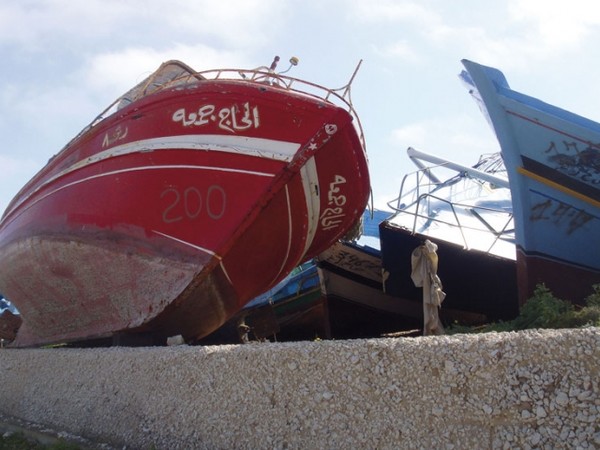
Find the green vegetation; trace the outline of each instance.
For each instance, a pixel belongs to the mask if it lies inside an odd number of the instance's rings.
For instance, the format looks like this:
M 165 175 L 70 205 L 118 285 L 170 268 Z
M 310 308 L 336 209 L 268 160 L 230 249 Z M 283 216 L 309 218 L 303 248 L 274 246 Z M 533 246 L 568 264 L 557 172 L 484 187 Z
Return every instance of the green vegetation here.
M 23 433 L 8 433 L 5 435 L 0 435 L 0 450 L 77 450 L 81 448 L 76 445 L 69 443 L 59 439 L 55 443 L 48 445 L 41 444 L 32 439 L 27 438 Z
M 533 296 L 522 307 L 519 316 L 512 321 L 493 323 L 478 327 L 467 327 L 456 324 L 451 326 L 446 330 L 448 334 L 465 333 L 477 333 L 495 331 L 515 331 L 539 328 L 553 329 L 570 328 L 579 328 L 589 326 L 600 326 L 600 284 L 592 285 L 593 293 L 586 298 L 585 306 L 579 306 L 555 297 L 545 285 L 541 284 L 537 286 Z

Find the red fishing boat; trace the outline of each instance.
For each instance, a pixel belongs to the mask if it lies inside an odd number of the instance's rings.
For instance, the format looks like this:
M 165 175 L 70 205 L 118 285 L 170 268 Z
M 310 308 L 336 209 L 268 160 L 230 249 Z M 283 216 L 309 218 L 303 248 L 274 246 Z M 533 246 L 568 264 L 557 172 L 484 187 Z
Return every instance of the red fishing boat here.
M 179 61 L 170 61 L 115 102 L 53 158 L 12 200 L 0 221 L 0 292 L 16 305 L 24 320 L 14 344 L 22 346 L 120 336 L 146 336 L 159 343 L 176 334 L 191 342 L 212 332 L 254 297 L 271 288 L 302 262 L 319 254 L 353 227 L 365 209 L 370 188 L 363 134 L 350 100 L 350 85 L 334 90 L 275 73 L 276 60 L 269 68 L 196 72 Z

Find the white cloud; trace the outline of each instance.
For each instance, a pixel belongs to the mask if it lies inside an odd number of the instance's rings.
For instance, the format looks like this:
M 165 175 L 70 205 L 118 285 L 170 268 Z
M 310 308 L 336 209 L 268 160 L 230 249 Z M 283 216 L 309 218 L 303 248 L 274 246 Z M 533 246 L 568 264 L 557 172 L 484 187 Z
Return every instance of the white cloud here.
M 167 4 L 168 14 L 159 13 L 159 20 L 162 16 L 172 27 L 180 27 L 190 33 L 207 33 L 218 36 L 225 42 L 239 46 L 246 46 L 250 44 L 264 43 L 271 32 L 279 27 L 280 20 L 286 9 L 286 2 L 279 0 L 232 0 L 217 2 L 213 0 L 173 0 Z M 154 0 L 154 4 L 165 5 L 162 0 Z M 145 5 L 146 1 L 139 2 Z M 160 12 L 160 7 L 155 9 Z
M 429 29 L 434 28 L 434 24 L 439 24 L 441 21 L 439 14 L 432 8 L 422 4 L 422 2 L 406 1 L 382 0 L 374 2 L 368 2 L 359 0 L 351 3 L 351 13 L 354 18 L 364 22 L 407 22 L 425 26 Z
M 425 147 L 427 140 L 428 129 L 430 128 L 430 124 L 422 122 L 420 123 L 415 123 L 403 125 L 402 127 L 392 130 L 391 136 L 393 142 L 405 147 L 412 146 L 416 146 Z
M 391 140 L 394 145 L 404 149 L 410 147 L 463 164 L 470 165 L 474 164 L 473 155 L 477 155 L 495 152 L 500 150 L 492 132 L 487 126 L 482 117 L 480 121 L 473 120 L 473 117 L 465 114 L 461 114 L 448 117 L 438 117 L 422 121 L 406 124 L 391 131 Z
M 21 155 L 17 157 L 13 157 L 9 155 L 0 154 L 0 166 L 2 169 L 2 181 L 0 184 L 0 217 L 11 199 L 13 198 L 26 181 L 30 179 L 37 171 L 41 166 L 40 162 L 28 157 Z
M 520 22 L 531 29 L 533 39 L 543 43 L 558 50 L 565 47 L 578 44 L 585 40 L 594 27 L 600 26 L 600 4 L 595 0 L 571 0 L 567 2 L 560 0 L 510 0 L 508 8 L 512 19 Z
M 263 44 L 266 40 L 270 30 L 277 27 L 287 9 L 287 3 L 280 0 L 230 0 L 223 2 L 215 2 L 211 0 L 172 0 L 168 2 L 156 0 L 88 0 L 82 1 L 60 0 L 37 0 L 39 1 L 6 2 L 0 3 L 0 43 L 16 44 L 27 50 L 37 50 L 51 41 L 61 46 L 78 48 L 88 40 L 100 44 L 109 38 L 122 42 L 171 45 L 180 36 L 199 39 L 215 38 L 228 45 L 249 47 Z
M 586 43 L 589 36 L 600 24 L 600 4 L 592 0 L 574 0 L 567 2 L 560 0 L 509 0 L 507 8 L 507 16 L 501 27 L 493 26 L 489 28 L 470 28 L 448 27 L 448 38 L 453 37 L 454 41 L 462 42 L 473 59 L 502 66 L 504 69 L 530 67 L 533 61 L 538 63 L 558 58 L 562 55 L 570 55 Z
M 409 42 L 405 40 L 401 40 L 390 44 L 382 45 L 384 46 L 373 45 L 374 52 L 379 55 L 387 59 L 388 58 L 398 59 L 409 62 L 414 63 L 421 61 L 423 58 Z
M 123 24 L 136 13 L 127 2 L 88 0 L 84 2 L 74 2 L 63 0 L 39 0 L 41 1 L 3 2 L 0 6 L 0 42 L 17 44 L 26 50 L 36 49 L 47 44 L 48 39 L 60 39 L 66 36 L 76 36 L 80 40 L 92 37 L 96 39 L 110 36 L 116 28 Z
M 0 166 L 2 169 L 3 182 L 6 181 L 6 175 L 13 175 L 17 176 L 24 173 L 30 173 L 38 167 L 39 163 L 30 158 L 16 158 L 9 155 L 0 154 Z
M 358 1 L 351 2 L 351 18 L 366 26 L 376 25 L 390 30 L 388 42 L 383 34 L 376 34 L 374 38 L 378 40 L 373 46 L 379 55 L 407 62 L 423 61 L 438 51 L 443 50 L 486 63 L 499 65 L 505 68 L 524 67 L 534 61 L 545 61 L 579 48 L 600 25 L 600 4 L 595 0 L 574 0 L 567 2 L 560 0 L 510 0 L 485 4 L 473 1 L 462 2 L 460 7 L 441 0 L 417 0 L 368 2 Z
M 89 57 L 81 71 L 81 76 L 88 86 L 99 91 L 109 91 L 115 96 L 123 93 L 157 69 L 162 62 L 172 59 L 177 59 L 181 60 L 196 70 L 205 70 L 220 67 L 250 67 L 256 65 L 248 63 L 242 53 L 219 50 L 203 45 L 192 45 L 177 44 L 170 48 L 159 50 L 152 48 L 130 47 L 121 49 L 117 51 L 98 54 Z

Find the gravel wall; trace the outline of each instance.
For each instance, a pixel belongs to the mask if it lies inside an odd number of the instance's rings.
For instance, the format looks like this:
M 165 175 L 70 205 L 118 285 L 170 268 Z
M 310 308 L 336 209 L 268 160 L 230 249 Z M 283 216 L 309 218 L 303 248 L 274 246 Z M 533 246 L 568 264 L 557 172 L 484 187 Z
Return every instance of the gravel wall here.
M 449 449 L 480 448 L 600 448 L 600 328 L 565 331 L 537 331 L 415 338 L 332 341 L 204 347 L 0 350 L 0 414 L 32 422 L 122 448 L 157 449 L 360 448 L 375 449 L 424 448 Z

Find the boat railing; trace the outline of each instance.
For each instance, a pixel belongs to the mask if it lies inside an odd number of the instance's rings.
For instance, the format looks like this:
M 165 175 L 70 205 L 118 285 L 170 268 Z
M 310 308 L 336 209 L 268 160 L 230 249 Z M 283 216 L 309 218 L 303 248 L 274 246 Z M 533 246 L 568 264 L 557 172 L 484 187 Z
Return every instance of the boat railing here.
M 469 243 L 467 236 L 467 231 L 486 231 L 495 237 L 491 245 L 486 251 L 490 252 L 495 244 L 500 240 L 510 242 L 514 242 L 514 237 L 510 235 L 514 232 L 514 228 L 509 228 L 513 222 L 513 213 L 497 208 L 484 207 L 466 203 L 453 202 L 446 199 L 429 194 L 425 194 L 417 201 L 415 212 L 399 211 L 399 213 L 407 213 L 414 216 L 412 232 L 416 233 L 418 219 L 423 219 L 430 220 L 437 223 L 457 228 L 461 234 L 464 245 L 467 249 L 472 247 Z M 422 205 L 429 211 L 429 203 L 433 200 L 446 205 L 452 213 L 453 221 L 444 220 L 431 215 L 430 213 L 425 214 L 419 213 Z M 502 226 L 499 230 L 487 221 L 484 215 L 488 213 L 499 214 L 503 215 L 503 222 Z M 484 228 L 474 226 L 465 223 L 460 217 L 465 215 L 459 213 L 462 211 L 469 212 Z
M 449 169 L 448 164 L 442 163 L 430 166 L 421 166 L 419 170 L 406 174 L 402 180 L 398 197 L 387 203 L 394 212 L 394 216 L 389 220 L 393 223 L 400 223 L 413 234 L 420 233 L 435 224 L 451 228 L 458 231 L 463 246 L 467 249 L 474 248 L 472 232 L 484 233 L 492 238 L 489 247 L 481 250 L 491 252 L 500 241 L 514 243 L 514 226 L 512 209 L 479 204 L 476 200 L 484 198 L 485 190 L 502 189 L 509 189 L 477 178 L 466 172 L 460 172 L 442 181 L 434 173 L 434 169 Z M 443 210 L 449 214 L 438 214 Z M 494 224 L 489 222 L 493 216 Z
M 262 85 L 266 85 L 308 96 L 335 104 L 347 110 L 352 117 L 363 148 L 366 152 L 366 143 L 362 126 L 360 119 L 352 103 L 351 94 L 352 83 L 360 67 L 362 60 L 358 64 L 347 84 L 339 88 L 328 88 L 312 82 L 277 73 L 272 69 L 264 66 L 253 69 L 238 69 L 232 68 L 216 69 L 197 72 L 180 61 L 173 60 L 166 62 L 157 70 L 129 91 L 115 100 L 105 109 L 70 142 L 75 141 L 78 137 L 103 120 L 123 107 L 148 95 L 174 87 L 179 87 L 195 83 L 228 80 L 245 81 Z
M 296 93 L 310 96 L 317 99 L 333 103 L 347 110 L 351 115 L 359 134 L 363 148 L 366 148 L 363 130 L 359 117 L 353 105 L 351 97 L 351 86 L 362 61 L 361 60 L 356 68 L 349 82 L 340 88 L 328 88 L 318 84 L 305 80 L 273 72 L 266 67 L 262 67 L 255 69 L 219 69 L 197 72 L 195 75 L 203 78 L 208 81 L 215 80 L 241 80 L 275 87 Z

